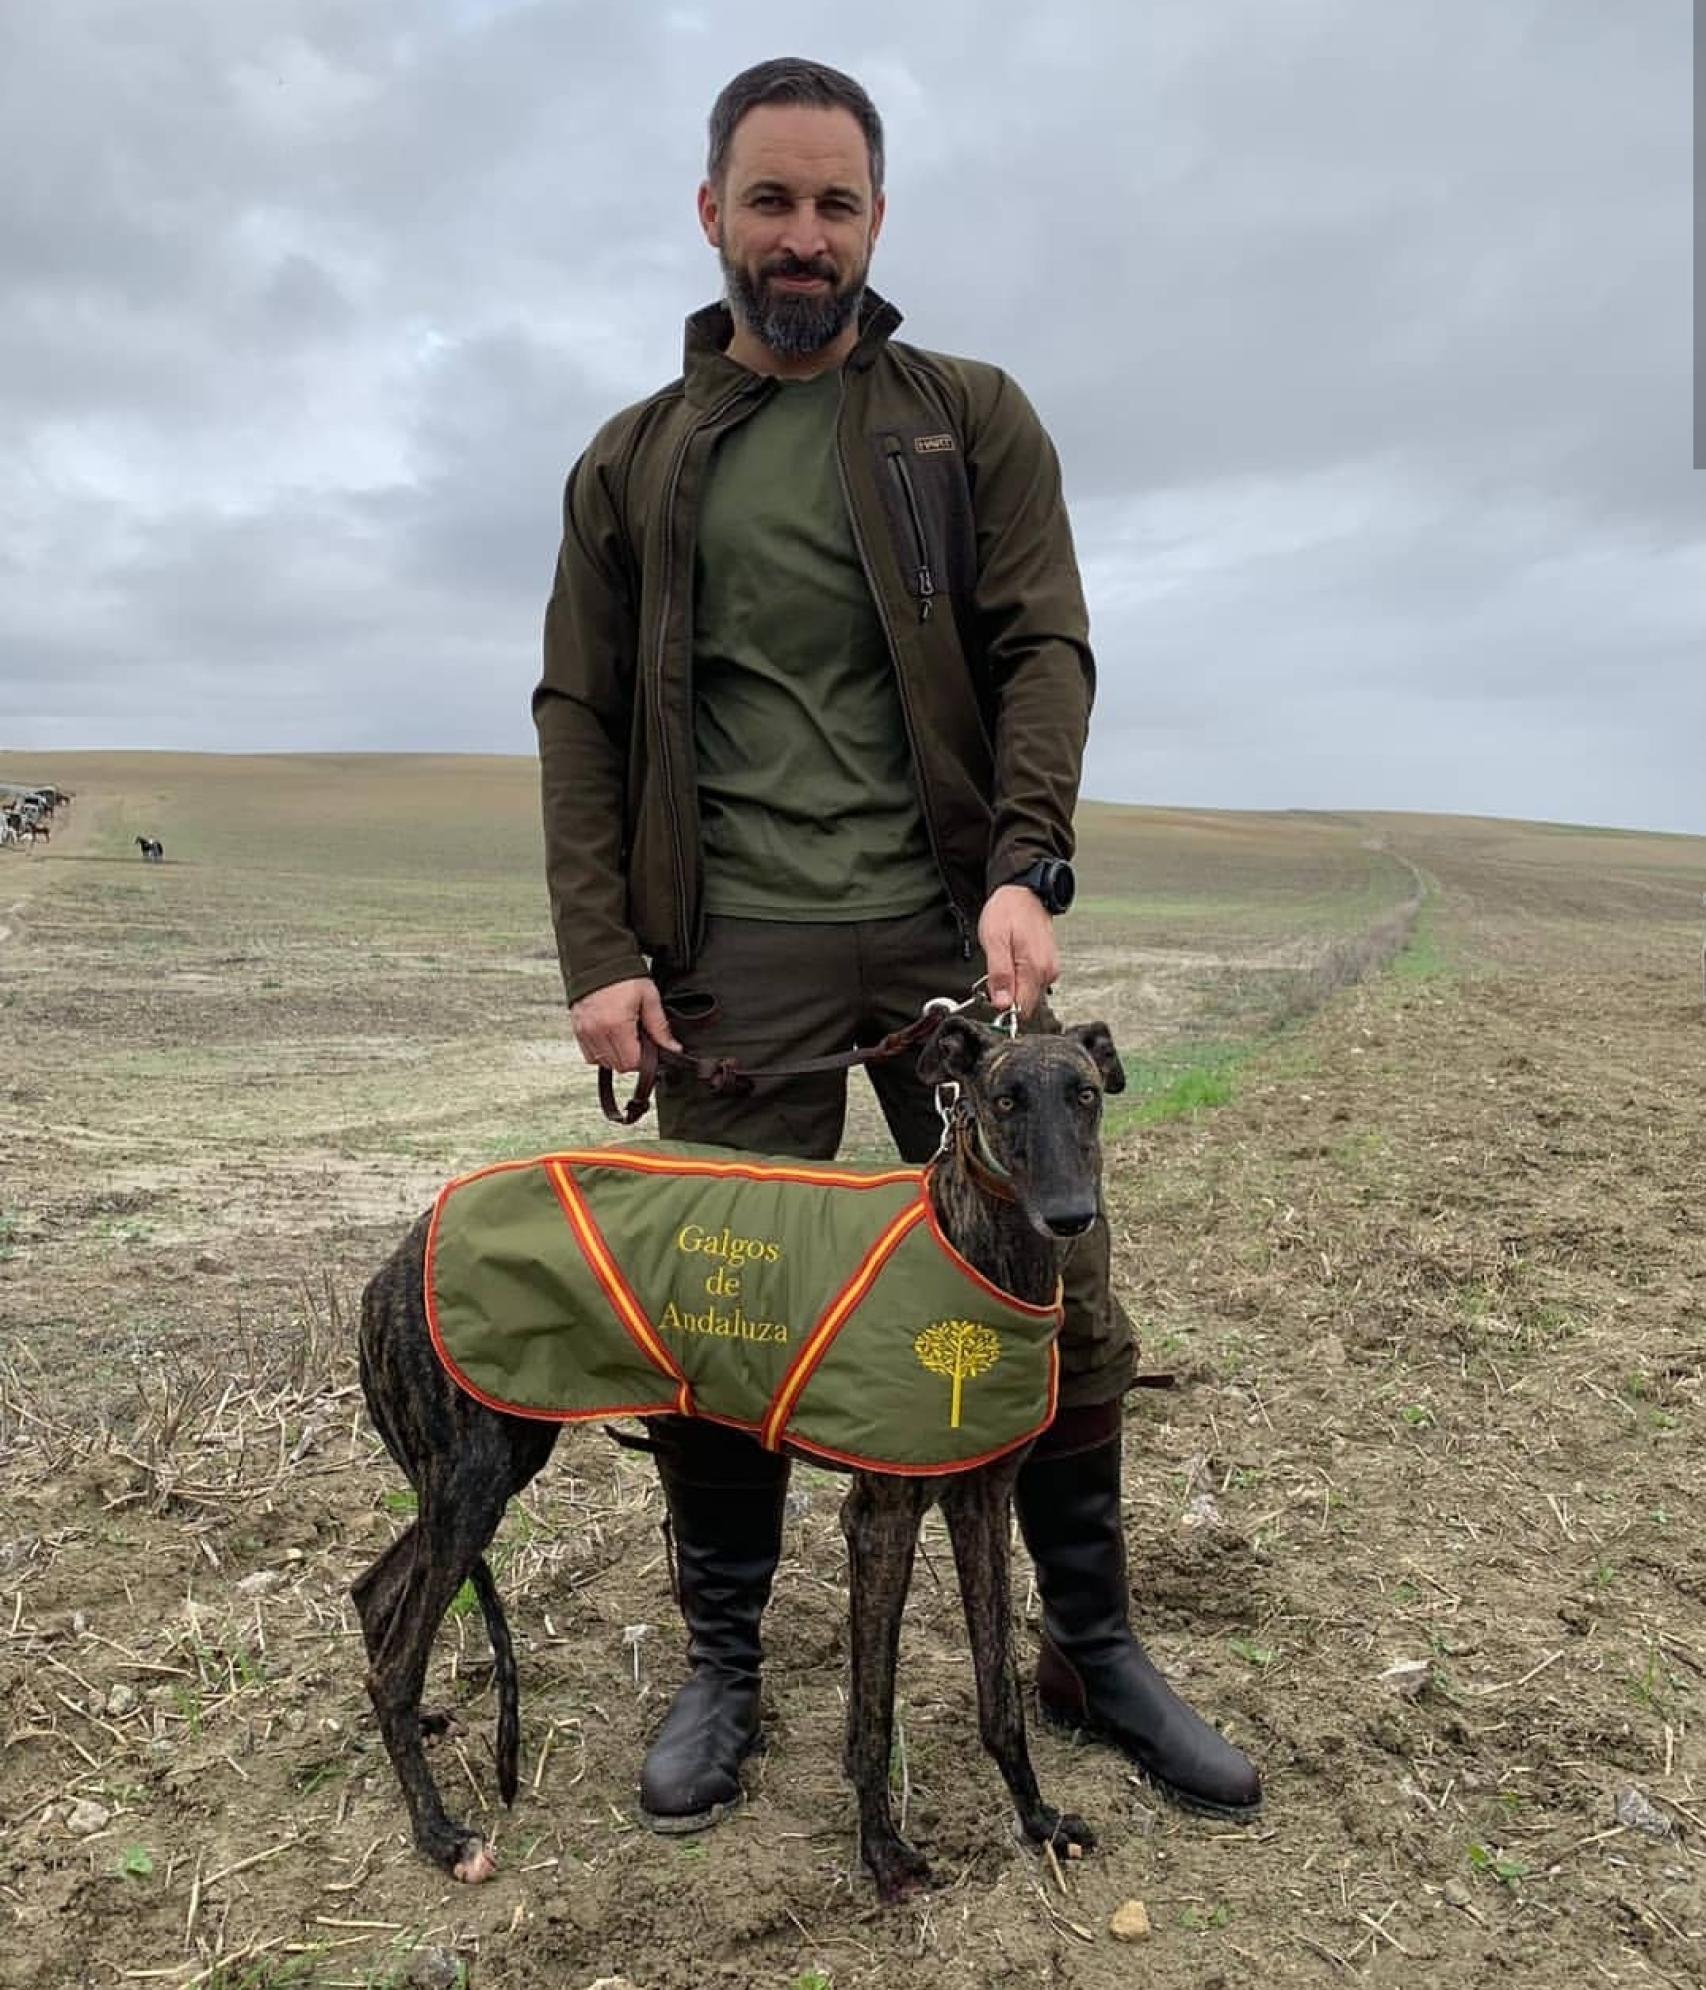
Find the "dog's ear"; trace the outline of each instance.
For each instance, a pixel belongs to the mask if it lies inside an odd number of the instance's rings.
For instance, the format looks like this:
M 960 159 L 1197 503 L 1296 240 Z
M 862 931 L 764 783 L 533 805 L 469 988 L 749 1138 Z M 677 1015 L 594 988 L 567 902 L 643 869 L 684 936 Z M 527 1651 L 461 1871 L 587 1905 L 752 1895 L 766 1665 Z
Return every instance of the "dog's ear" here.
M 975 1069 L 984 1054 L 1001 1040 L 996 1032 L 964 1015 L 948 1016 L 920 1050 L 917 1069 L 925 1083 L 935 1084 L 963 1079 Z
M 1123 1091 L 1126 1083 L 1124 1070 L 1106 1022 L 1096 1021 L 1067 1030 L 1066 1034 L 1086 1050 L 1096 1065 L 1101 1078 L 1104 1091 L 1111 1094 Z

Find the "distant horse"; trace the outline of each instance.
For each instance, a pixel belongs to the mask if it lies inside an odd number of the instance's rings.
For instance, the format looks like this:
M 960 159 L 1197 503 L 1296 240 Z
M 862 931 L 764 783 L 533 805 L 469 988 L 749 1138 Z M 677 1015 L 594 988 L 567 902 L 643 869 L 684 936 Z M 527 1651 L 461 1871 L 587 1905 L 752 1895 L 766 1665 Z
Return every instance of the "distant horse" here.
M 145 861 L 163 862 L 163 845 L 160 840 L 138 835 L 135 841 Z

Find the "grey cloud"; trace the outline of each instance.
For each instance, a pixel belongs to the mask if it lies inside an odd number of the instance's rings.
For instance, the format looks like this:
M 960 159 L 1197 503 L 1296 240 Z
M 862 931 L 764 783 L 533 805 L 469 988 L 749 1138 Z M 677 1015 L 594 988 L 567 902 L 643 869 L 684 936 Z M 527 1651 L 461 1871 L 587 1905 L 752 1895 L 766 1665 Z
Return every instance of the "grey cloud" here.
M 1705 720 L 1695 667 L 1706 648 L 1700 492 L 1689 454 L 1688 25 L 1684 9 L 1563 0 L 1368 8 L 1340 0 L 875 4 L 795 9 L 785 41 L 864 77 L 889 123 L 890 215 L 874 273 L 919 342 L 996 359 L 1022 381 L 1059 442 L 1103 666 L 1088 785 L 1111 797 L 1272 806 L 1381 800 L 1706 826 L 1706 792 L 1688 758 Z M 65 1 L 0 14 L 0 265 L 8 272 L 0 348 L 0 743 L 528 748 L 527 706 L 565 468 L 601 419 L 678 370 L 681 316 L 716 288 L 691 212 L 710 100 L 733 69 L 778 49 L 774 13 L 750 4 L 602 9 L 534 0 Z

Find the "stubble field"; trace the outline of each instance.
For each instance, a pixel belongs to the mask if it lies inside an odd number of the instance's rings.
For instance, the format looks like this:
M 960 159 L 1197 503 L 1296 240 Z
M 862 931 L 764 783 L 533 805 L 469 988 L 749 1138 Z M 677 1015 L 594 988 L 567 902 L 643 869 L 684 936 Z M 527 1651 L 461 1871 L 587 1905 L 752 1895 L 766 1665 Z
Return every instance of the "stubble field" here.
M 1237 1830 L 1167 1811 L 1107 1752 L 1034 1731 L 1044 1789 L 1092 1819 L 1100 1848 L 1057 1873 L 1014 1841 L 997 1775 L 981 1754 L 946 1541 L 932 1521 L 903 1641 L 897 1793 L 943 1884 L 913 1907 L 881 1910 L 859 1866 L 838 1756 L 845 1640 L 837 1478 L 800 1469 L 768 1635 L 767 1740 L 744 1812 L 702 1839 L 660 1840 L 636 1821 L 637 1763 L 684 1667 L 649 1465 L 575 1431 L 501 1533 L 495 1561 L 519 1647 L 523 1791 L 506 1814 L 494 1788 L 489 1659 L 477 1611 L 446 1623 L 427 1699 L 458 1714 L 434 1761 L 448 1800 L 498 1839 L 499 1879 L 461 1889 L 417 1859 L 367 1706 L 348 1583 L 408 1520 L 402 1481 L 364 1422 L 351 1348 L 359 1287 L 444 1177 L 488 1160 L 603 1137 L 589 1077 L 571 1045 L 543 906 L 532 769 L 520 761 L 64 756 L 30 769 L 78 793 L 49 845 L 0 857 L 0 1984 L 583 1986 L 619 1975 L 638 1990 L 975 1990 L 1001 1986 L 1697 1983 L 1706 1959 L 1706 1763 L 1696 1726 L 1706 1668 L 1706 1513 L 1700 1427 L 1706 1355 L 1706 1025 L 1699 949 L 1706 841 L 1449 819 L 1084 810 L 1084 903 L 1064 926 L 1063 1014 L 1108 1017 L 1135 1079 L 1107 1128 L 1117 1278 L 1165 1387 L 1132 1396 L 1126 1435 L 1134 1614 L 1159 1663 L 1263 1765 L 1266 1814 Z M 1135 1898 L 1154 1929 L 1141 1949 L 1115 1943 L 1108 1918 Z M 1034 1650 L 1036 1608 L 1019 1551 L 1020 1649 Z M 859 1109 L 848 1151 L 881 1153 L 876 1119 Z

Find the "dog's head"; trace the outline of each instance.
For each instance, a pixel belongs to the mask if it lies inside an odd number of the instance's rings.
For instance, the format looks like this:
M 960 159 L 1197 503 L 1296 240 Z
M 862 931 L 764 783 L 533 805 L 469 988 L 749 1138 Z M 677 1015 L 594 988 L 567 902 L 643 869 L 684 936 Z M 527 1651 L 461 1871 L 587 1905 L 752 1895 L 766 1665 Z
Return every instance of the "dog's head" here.
M 1091 1227 L 1100 1208 L 1100 1127 L 1103 1096 L 1124 1090 L 1125 1075 L 1108 1026 L 1101 1021 L 1013 1038 L 962 1015 L 950 1016 L 926 1043 L 918 1067 L 925 1082 L 958 1084 L 961 1104 L 969 1115 L 979 1159 L 1010 1181 L 1012 1192 L 1035 1229 L 1056 1240 L 1075 1237 Z

